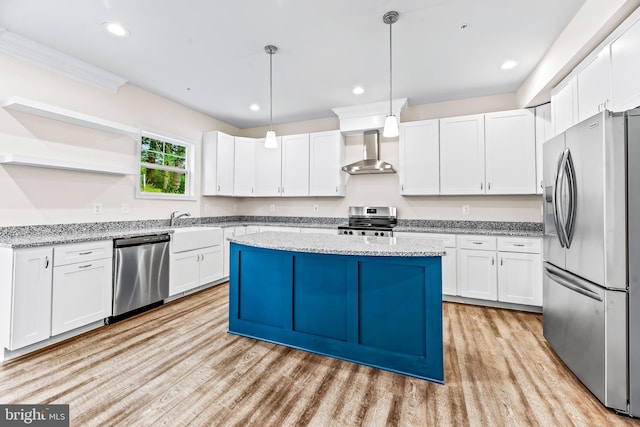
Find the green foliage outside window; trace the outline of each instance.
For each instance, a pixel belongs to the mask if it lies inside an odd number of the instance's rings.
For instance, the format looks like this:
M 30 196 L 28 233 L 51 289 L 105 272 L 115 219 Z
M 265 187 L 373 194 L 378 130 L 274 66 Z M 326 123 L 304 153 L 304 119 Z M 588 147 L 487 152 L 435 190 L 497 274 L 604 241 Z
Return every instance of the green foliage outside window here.
M 171 143 L 142 135 L 141 140 L 141 152 L 140 191 L 146 193 L 176 194 L 185 195 L 186 191 L 187 163 L 187 147 L 182 145 Z M 167 170 L 166 168 L 179 169 L 177 170 Z

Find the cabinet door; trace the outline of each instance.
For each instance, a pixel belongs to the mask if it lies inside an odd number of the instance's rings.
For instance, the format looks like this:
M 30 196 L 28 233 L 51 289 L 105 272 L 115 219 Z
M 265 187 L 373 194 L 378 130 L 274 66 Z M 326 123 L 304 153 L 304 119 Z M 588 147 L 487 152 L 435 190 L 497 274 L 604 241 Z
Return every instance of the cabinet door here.
M 535 127 L 536 149 L 536 191 L 538 194 L 542 194 L 544 185 L 543 184 L 543 143 L 554 136 L 551 118 L 551 104 L 547 103 L 535 108 Z
M 230 243 L 227 239 L 236 235 L 234 227 L 228 227 L 223 229 L 223 241 L 224 241 L 223 245 L 224 249 L 223 254 L 223 277 L 229 277 L 230 250 Z
M 309 196 L 309 175 L 310 151 L 309 134 L 301 134 L 299 135 L 290 135 L 282 137 L 282 196 Z
M 200 250 L 199 259 L 199 270 L 200 272 L 199 285 L 204 285 L 218 280 L 223 277 L 223 249 L 222 245 L 204 248 Z
M 401 194 L 408 195 L 436 195 L 440 193 L 439 134 L 439 120 L 427 120 L 400 124 L 400 135 L 399 139 L 400 159 L 399 171 L 401 188 Z
M 170 295 L 172 295 L 192 289 L 200 285 L 200 281 L 199 264 L 200 254 L 198 250 L 176 253 L 172 253 L 170 257 L 171 262 L 170 265 Z
M 52 263 L 52 248 L 39 248 L 19 249 L 14 251 L 14 271 L 10 341 L 10 350 L 14 350 L 49 338 L 51 331 L 51 289 L 53 264 Z
M 234 191 L 234 184 L 235 144 L 233 136 L 218 132 L 217 155 L 216 164 L 217 194 L 225 196 L 232 196 Z
M 578 122 L 577 105 L 577 85 L 575 75 L 564 82 L 555 89 L 551 96 L 552 112 L 552 118 L 554 130 L 556 135 L 564 131 Z
M 203 133 L 202 154 L 202 195 L 225 195 L 229 196 L 233 195 L 234 163 L 234 137 L 219 131 L 212 131 Z
M 282 147 L 281 138 L 277 136 L 277 148 L 265 148 L 264 143 L 264 139 L 257 139 L 254 145 L 255 149 L 255 159 L 254 196 L 273 197 L 281 196 L 281 175 Z
M 488 251 L 461 249 L 459 252 L 459 267 L 460 275 L 459 288 L 460 296 L 479 299 L 497 301 L 497 277 L 496 252 L 492 251 Z
M 638 46 L 640 46 L 640 21 L 639 20 L 611 44 L 611 70 L 612 92 L 612 111 L 622 111 L 637 107 L 640 103 L 640 80 L 638 77 L 640 74 L 640 55 L 638 55 Z
M 596 114 L 609 106 L 611 97 L 611 63 L 610 59 L 609 46 L 606 46 L 581 69 L 577 73 L 576 77 L 577 81 L 578 122 L 582 121 Z
M 471 115 L 467 116 L 440 119 L 440 178 L 441 194 L 485 194 L 485 167 L 484 115 Z
M 535 134 L 534 111 L 525 109 L 485 114 L 485 148 L 486 170 L 486 194 L 536 194 Z
M 446 248 L 446 255 L 442 257 L 442 293 L 445 295 L 450 295 L 454 296 L 458 295 L 457 282 L 457 252 L 455 248 Z
M 542 266 L 540 254 L 499 252 L 498 281 L 498 301 L 521 304 L 536 306 L 542 306 Z
M 255 150 L 256 140 L 252 138 L 246 138 L 236 137 L 234 147 L 235 168 L 234 169 L 234 196 L 254 196 L 254 184 Z
M 310 133 L 310 196 L 345 196 L 345 184 L 344 173 L 341 169 L 344 164 L 344 154 L 345 150 L 344 139 L 339 131 L 329 131 L 325 132 Z
M 56 266 L 53 273 L 52 308 L 51 334 L 56 335 L 91 323 L 109 317 L 112 312 L 112 258 L 107 258 L 85 262 Z

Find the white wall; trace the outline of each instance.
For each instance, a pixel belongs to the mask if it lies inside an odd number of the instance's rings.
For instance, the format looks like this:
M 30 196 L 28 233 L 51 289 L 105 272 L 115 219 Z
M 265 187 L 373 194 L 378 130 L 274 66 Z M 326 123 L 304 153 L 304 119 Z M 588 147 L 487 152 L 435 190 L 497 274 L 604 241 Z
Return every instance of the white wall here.
M 167 201 L 135 199 L 137 177 L 98 174 L 9 165 L 0 166 L 0 226 L 81 222 L 149 219 L 166 219 L 173 210 L 187 211 L 195 215 L 205 214 L 200 198 L 195 201 Z M 19 96 L 132 126 L 140 126 L 169 133 L 196 144 L 196 161 L 199 165 L 202 131 L 218 129 L 234 134 L 238 129 L 129 84 L 124 85 L 117 93 L 112 93 L 51 72 L 5 55 L 0 55 L 0 99 L 12 96 Z M 0 153 L 30 154 L 35 156 L 136 168 L 136 142 L 133 138 L 118 136 L 0 108 Z M 232 215 L 232 200 L 223 198 L 209 201 L 207 215 Z M 103 203 L 103 215 L 94 215 L 91 210 L 95 202 Z M 196 196 L 200 191 L 199 166 L 196 175 Z M 130 205 L 130 211 L 127 215 L 120 211 L 123 203 Z
M 381 175 L 347 175 L 347 195 L 343 198 L 247 198 L 238 200 L 238 209 L 242 214 L 251 215 L 346 217 L 350 205 L 389 205 L 398 207 L 398 217 L 406 219 L 471 220 L 506 221 L 527 221 L 542 222 L 541 207 L 542 201 L 540 196 L 466 196 L 408 197 L 399 195 L 399 174 L 383 174 Z M 515 94 L 503 95 L 413 106 L 409 106 L 402 117 L 402 121 L 411 121 L 514 109 L 516 104 Z M 303 132 L 337 129 L 339 125 L 337 118 L 332 120 L 319 120 L 273 126 L 278 135 L 292 134 Z M 398 139 L 381 138 L 380 157 L 397 168 L 399 164 Z M 348 136 L 346 140 L 346 164 L 362 159 L 362 136 Z M 259 137 L 263 136 L 267 127 L 242 130 L 244 136 Z M 462 205 L 470 205 L 470 214 L 462 215 Z M 313 209 L 316 204 L 320 207 L 317 214 Z M 275 213 L 270 210 L 271 205 L 275 205 Z
M 540 198 L 536 196 L 438 197 L 403 197 L 399 195 L 398 174 L 347 176 L 347 198 L 282 198 L 238 199 L 226 197 L 197 197 L 197 201 L 168 201 L 135 199 L 136 176 L 119 176 L 6 165 L 0 167 L 0 182 L 2 189 L 0 200 L 0 226 L 81 222 L 151 219 L 166 219 L 174 209 L 202 216 L 235 215 L 264 215 L 346 217 L 348 206 L 369 204 L 398 206 L 400 218 L 520 221 L 541 221 Z M 202 131 L 218 129 L 234 135 L 263 136 L 265 127 L 241 130 L 129 84 L 124 85 L 117 93 L 112 93 L 45 70 L 5 55 L 0 55 L 0 100 L 14 95 L 50 104 L 128 125 L 166 132 L 196 144 L 196 196 L 200 193 L 200 156 Z M 9 110 L 0 109 L 0 153 L 16 153 L 116 166 L 136 167 L 136 141 L 132 138 L 113 135 Z M 402 119 L 407 121 L 516 108 L 514 94 L 408 107 Z M 339 124 L 336 117 L 274 126 L 279 135 L 336 129 Z M 381 140 L 381 157 L 398 167 L 398 139 L 386 140 Z M 362 154 L 362 137 L 347 137 L 346 164 L 360 159 Z M 100 215 L 92 214 L 93 203 L 102 203 L 104 212 Z M 461 204 L 471 205 L 471 215 L 461 215 Z M 121 204 L 129 204 L 130 212 L 126 214 L 121 211 Z M 312 207 L 319 204 L 319 212 L 315 214 Z M 270 210 L 270 204 L 276 205 L 275 213 Z

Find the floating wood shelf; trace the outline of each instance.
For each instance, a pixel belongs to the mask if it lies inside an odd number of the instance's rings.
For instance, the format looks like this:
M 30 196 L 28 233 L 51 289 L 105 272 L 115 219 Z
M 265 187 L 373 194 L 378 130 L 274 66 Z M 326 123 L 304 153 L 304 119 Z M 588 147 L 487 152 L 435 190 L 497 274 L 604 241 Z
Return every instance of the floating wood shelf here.
M 136 136 L 139 134 L 139 129 L 96 117 L 51 105 L 19 97 L 10 97 L 5 99 L 1 103 L 3 108 L 27 113 L 42 117 L 102 131 L 117 134 Z
M 134 175 L 139 172 L 135 169 L 131 169 L 84 163 L 36 157 L 27 155 L 7 154 L 0 154 L 0 164 L 17 165 L 35 167 L 85 172 L 118 175 Z

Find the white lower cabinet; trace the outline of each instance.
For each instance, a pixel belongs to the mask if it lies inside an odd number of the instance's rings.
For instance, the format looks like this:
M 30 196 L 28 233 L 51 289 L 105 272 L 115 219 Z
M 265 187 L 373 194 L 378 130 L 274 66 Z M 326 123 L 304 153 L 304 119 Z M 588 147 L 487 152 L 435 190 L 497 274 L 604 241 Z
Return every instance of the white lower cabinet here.
M 1 317 L 3 344 L 8 350 L 15 350 L 44 340 L 50 337 L 51 331 L 51 290 L 53 263 L 53 247 L 39 247 L 12 250 L 7 248 L 2 254 L 2 269 L 0 269 L 2 288 L 2 308 Z
M 520 238 L 498 237 L 498 297 L 499 301 L 535 306 L 542 306 L 542 268 L 541 245 L 540 239 L 528 238 L 530 239 Z
M 467 249 L 460 249 L 459 260 L 460 258 L 460 296 L 479 299 L 497 301 L 496 255 L 495 251 L 491 251 Z
M 54 268 L 53 279 L 51 323 L 51 332 L 53 336 L 88 324 L 109 317 L 112 312 L 112 258 L 82 263 L 70 264 Z
M 459 236 L 459 284 L 460 296 L 479 299 L 534 306 L 542 306 L 542 276 L 541 243 L 539 238 L 511 237 L 503 237 L 479 236 Z
M 442 257 L 442 291 L 443 295 L 449 295 L 454 296 L 458 295 L 457 259 L 456 242 L 456 236 L 453 234 L 437 234 L 414 232 L 394 232 L 394 237 L 405 237 L 429 239 L 442 240 L 444 244 L 446 252 L 446 255 Z
M 223 249 L 222 244 L 219 245 L 193 250 L 175 253 L 171 253 L 170 274 L 170 296 L 193 289 L 206 284 L 213 282 L 222 278 L 224 273 Z
M 51 334 L 54 336 L 109 317 L 112 313 L 112 240 L 54 246 L 54 260 L 51 309 Z

